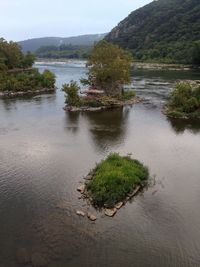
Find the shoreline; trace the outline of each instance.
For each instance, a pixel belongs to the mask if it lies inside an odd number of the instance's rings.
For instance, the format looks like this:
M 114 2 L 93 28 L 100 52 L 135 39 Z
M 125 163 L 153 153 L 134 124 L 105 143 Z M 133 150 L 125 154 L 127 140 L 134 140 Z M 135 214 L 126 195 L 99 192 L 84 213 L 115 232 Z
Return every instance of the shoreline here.
M 63 109 L 66 111 L 71 112 L 94 112 L 101 111 L 109 109 L 118 108 L 126 106 L 131 106 L 135 104 L 141 103 L 144 100 L 137 96 L 132 99 L 124 101 L 119 101 L 115 104 L 113 104 L 97 107 L 82 106 L 80 107 L 70 106 L 66 105 Z
M 170 63 L 156 63 L 140 62 L 134 61 L 136 62 L 132 62 L 131 66 L 135 69 L 142 70 L 160 70 L 179 71 L 188 71 L 195 70 L 200 71 L 200 67 L 192 65 L 193 64 L 188 64 Z M 56 62 L 64 63 L 71 62 L 78 62 L 76 61 L 82 62 L 86 64 L 87 60 L 88 59 L 67 59 L 63 58 L 57 59 L 37 58 L 35 62 L 35 64 L 38 64 L 42 62 L 46 63 L 51 62 L 49 63 Z
M 15 97 L 29 95 L 35 95 L 39 94 L 48 93 L 55 92 L 56 90 L 56 88 L 44 88 L 40 89 L 32 91 L 31 90 L 25 91 L 21 91 L 15 92 L 13 91 L 9 92 L 11 91 L 0 92 L 0 98 Z

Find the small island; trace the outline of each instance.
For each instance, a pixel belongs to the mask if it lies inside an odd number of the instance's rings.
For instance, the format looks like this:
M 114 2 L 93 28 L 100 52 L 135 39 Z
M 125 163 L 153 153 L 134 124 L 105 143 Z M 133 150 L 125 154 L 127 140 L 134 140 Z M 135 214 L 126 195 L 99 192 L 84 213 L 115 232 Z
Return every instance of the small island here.
M 183 82 L 179 82 L 176 86 L 176 87 L 172 92 L 169 98 L 169 100 L 164 110 L 164 112 L 168 117 L 175 118 L 192 119 L 192 118 L 196 119 L 200 119 L 200 81 L 187 81 Z
M 69 84 L 65 84 L 62 86 L 62 90 L 65 94 L 66 102 L 65 100 L 66 105 L 64 109 L 68 111 L 95 111 L 127 105 L 131 105 L 139 102 L 142 100 L 135 96 L 135 92 L 131 89 L 127 90 L 123 86 L 130 84 L 131 80 L 130 71 L 132 60 L 132 56 L 127 52 L 120 48 L 119 46 L 111 44 L 104 40 L 95 45 L 91 53 L 87 64 L 88 70 L 87 79 L 81 79 L 80 81 L 83 86 L 87 87 L 83 92 L 77 82 L 72 80 Z
M 97 208 L 104 209 L 105 215 L 112 217 L 128 200 L 134 196 L 147 184 L 147 180 L 149 176 L 148 168 L 138 161 L 128 156 L 123 157 L 116 153 L 110 153 L 108 157 L 97 165 L 94 170 L 92 170 L 86 178 L 86 183 L 81 185 L 78 189 L 82 194 L 84 198 L 89 199 L 92 205 Z
M 42 73 L 39 72 L 38 69 L 33 68 L 35 57 L 32 53 L 28 52 L 28 53 L 24 55 L 21 50 L 18 44 L 14 42 L 8 42 L 2 38 L 0 40 L 0 97 L 7 97 L 20 96 L 32 94 L 36 94 L 55 91 L 55 75 L 47 69 Z

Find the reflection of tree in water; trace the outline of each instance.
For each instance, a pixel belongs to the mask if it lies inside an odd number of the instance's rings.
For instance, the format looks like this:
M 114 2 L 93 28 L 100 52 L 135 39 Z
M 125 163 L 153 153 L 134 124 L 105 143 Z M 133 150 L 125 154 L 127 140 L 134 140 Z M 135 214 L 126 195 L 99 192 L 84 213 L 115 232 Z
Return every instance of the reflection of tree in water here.
M 118 108 L 120 109 L 106 110 L 108 111 L 98 112 L 89 112 L 84 114 L 84 117 L 88 119 L 89 125 L 89 130 L 94 141 L 94 142 L 98 149 L 103 150 L 104 150 L 111 146 L 114 146 L 124 141 L 127 127 L 127 121 L 129 113 L 129 108 Z
M 6 111 L 8 111 L 12 110 L 16 108 L 18 104 L 26 103 L 35 104 L 39 106 L 40 104 L 44 104 L 45 103 L 49 104 L 55 101 L 56 97 L 56 95 L 53 91 L 53 93 L 49 93 L 44 95 L 29 95 L 21 97 L 6 98 L 6 97 L 1 99 L 1 103 Z
M 79 128 L 79 124 L 80 112 L 66 112 L 66 125 L 65 129 L 74 133 L 77 133 Z
M 173 129 L 177 134 L 182 133 L 186 130 L 190 130 L 193 134 L 200 132 L 200 120 L 188 119 L 182 119 L 168 118 L 168 120 L 170 123 Z

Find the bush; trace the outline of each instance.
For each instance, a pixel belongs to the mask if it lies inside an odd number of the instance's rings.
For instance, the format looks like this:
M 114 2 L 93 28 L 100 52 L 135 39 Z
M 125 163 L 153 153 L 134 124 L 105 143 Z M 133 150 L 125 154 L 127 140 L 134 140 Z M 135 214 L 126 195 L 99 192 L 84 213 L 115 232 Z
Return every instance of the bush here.
M 103 161 L 97 165 L 94 171 L 93 179 L 87 184 L 87 189 L 89 193 L 92 197 L 94 204 L 100 207 L 106 206 L 109 207 L 113 207 L 117 203 L 125 198 L 126 198 L 127 194 L 133 192 L 134 188 L 142 183 L 147 179 L 149 174 L 147 168 L 142 165 L 139 161 L 131 159 L 130 157 L 121 157 L 118 153 L 113 153 L 108 156 L 106 160 Z
M 65 94 L 65 99 L 66 97 L 65 103 L 66 103 L 70 106 L 74 106 L 79 107 L 81 105 L 81 101 L 78 93 L 80 89 L 80 88 L 77 83 L 77 82 L 72 80 L 69 84 L 65 84 L 62 86 L 62 90 Z
M 55 80 L 55 75 L 49 71 L 44 71 L 43 75 L 36 69 L 34 69 L 28 72 L 13 73 L 9 73 L 3 72 L 5 73 L 0 73 L 0 91 L 20 92 L 24 91 L 32 91 L 39 90 L 45 88 L 54 88 Z
M 178 114 L 179 117 L 182 112 L 183 116 L 185 114 L 191 114 L 195 112 L 196 114 L 200 108 L 200 85 L 194 85 L 188 82 L 182 82 L 177 84 L 175 89 L 171 94 L 169 99 L 168 108 L 168 115 Z

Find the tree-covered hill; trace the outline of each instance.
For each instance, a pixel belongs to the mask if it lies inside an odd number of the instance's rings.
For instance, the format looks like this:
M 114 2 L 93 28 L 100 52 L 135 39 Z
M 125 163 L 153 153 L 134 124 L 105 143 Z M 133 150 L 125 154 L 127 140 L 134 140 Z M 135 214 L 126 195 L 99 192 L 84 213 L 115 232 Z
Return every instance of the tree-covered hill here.
M 94 43 L 99 41 L 105 37 L 105 34 L 88 34 L 90 35 L 85 35 L 70 37 L 63 38 L 61 37 L 51 37 L 35 38 L 18 42 L 18 43 L 22 48 L 23 52 L 25 52 L 30 51 L 35 53 L 40 47 L 49 46 L 59 46 L 64 45 L 83 46 L 92 46 Z
M 193 58 L 195 43 L 200 40 L 200 0 L 157 0 L 133 12 L 113 29 L 106 37 L 107 40 L 119 45 L 124 48 L 131 50 L 135 58 L 141 60 L 186 63 L 192 63 Z

